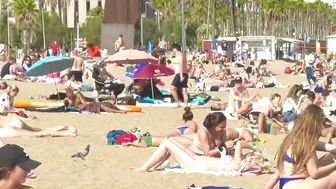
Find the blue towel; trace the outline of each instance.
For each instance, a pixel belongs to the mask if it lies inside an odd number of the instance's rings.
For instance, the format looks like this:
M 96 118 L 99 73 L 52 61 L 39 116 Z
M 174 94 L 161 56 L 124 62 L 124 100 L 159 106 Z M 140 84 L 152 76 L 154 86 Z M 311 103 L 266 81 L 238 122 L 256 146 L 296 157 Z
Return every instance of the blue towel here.
M 94 88 L 92 86 L 88 85 L 82 85 L 80 89 L 82 91 L 90 91 L 90 92 L 94 90 Z

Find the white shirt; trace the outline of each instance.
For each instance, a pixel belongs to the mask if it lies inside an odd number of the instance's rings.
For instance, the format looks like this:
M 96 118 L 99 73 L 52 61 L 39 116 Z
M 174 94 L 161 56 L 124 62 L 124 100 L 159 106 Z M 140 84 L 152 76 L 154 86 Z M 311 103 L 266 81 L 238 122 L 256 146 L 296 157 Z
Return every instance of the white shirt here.
M 10 110 L 15 108 L 13 106 L 14 104 L 14 98 L 12 98 L 6 93 L 2 94 L 0 96 L 0 113 L 4 113 L 4 110 L 6 109 Z
M 283 104 L 283 113 L 291 111 L 295 112 L 295 109 L 290 101 L 294 102 L 296 104 L 298 103 L 296 102 L 291 98 L 286 98 Z
M 309 55 L 305 57 L 305 66 L 308 67 L 312 67 L 313 62 L 314 64 L 315 58 L 313 54 L 309 54 Z

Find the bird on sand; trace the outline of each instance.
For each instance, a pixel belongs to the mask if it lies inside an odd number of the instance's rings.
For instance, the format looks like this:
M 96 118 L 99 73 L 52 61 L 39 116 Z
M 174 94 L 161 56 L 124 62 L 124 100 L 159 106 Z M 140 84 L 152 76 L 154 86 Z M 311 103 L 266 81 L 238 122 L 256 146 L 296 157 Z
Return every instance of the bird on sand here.
M 81 152 L 79 152 L 71 156 L 71 158 L 82 158 L 80 159 L 85 160 L 85 157 L 89 154 L 90 150 L 90 147 L 92 147 L 88 144 L 85 149 Z

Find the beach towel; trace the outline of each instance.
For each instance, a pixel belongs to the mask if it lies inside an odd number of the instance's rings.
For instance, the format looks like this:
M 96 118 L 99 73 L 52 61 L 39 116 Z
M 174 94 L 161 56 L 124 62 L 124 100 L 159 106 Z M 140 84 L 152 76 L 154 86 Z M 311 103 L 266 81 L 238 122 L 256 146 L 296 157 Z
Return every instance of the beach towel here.
M 189 185 L 188 189 L 244 189 L 242 188 L 237 187 L 225 186 L 210 186 L 196 187 L 194 184 L 190 186 Z
M 256 175 L 256 174 L 249 172 L 244 172 L 244 173 L 237 171 L 202 171 L 196 170 L 184 169 L 178 166 L 175 167 L 167 168 L 160 174 L 175 173 L 185 174 L 188 173 L 193 173 L 206 174 L 218 176 L 235 176 L 252 175 Z

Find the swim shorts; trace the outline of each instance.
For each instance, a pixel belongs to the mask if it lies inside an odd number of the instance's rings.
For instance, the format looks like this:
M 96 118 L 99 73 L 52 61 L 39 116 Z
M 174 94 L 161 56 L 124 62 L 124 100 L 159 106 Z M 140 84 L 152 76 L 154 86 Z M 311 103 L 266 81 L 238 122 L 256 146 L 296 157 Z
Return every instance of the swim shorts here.
M 180 73 L 176 74 L 173 80 L 171 85 L 178 88 L 188 88 L 188 77 L 189 77 L 187 73 L 184 73 L 182 74 L 184 79 L 183 79 L 182 83 L 181 80 Z

